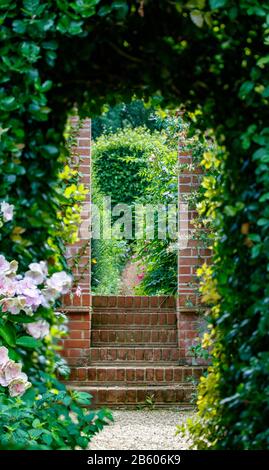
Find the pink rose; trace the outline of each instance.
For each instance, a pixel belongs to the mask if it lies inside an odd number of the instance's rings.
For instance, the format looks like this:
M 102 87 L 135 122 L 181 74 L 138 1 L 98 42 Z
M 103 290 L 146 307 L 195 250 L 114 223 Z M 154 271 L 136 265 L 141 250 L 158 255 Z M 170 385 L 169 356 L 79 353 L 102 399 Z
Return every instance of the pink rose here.
M 9 298 L 5 298 L 1 300 L 0 301 L 0 305 L 2 305 L 2 311 L 5 312 L 10 312 L 10 313 L 15 315 L 20 313 L 26 306 L 26 301 L 25 297 L 21 296 L 17 296 L 19 297 Z
M 81 297 L 82 293 L 81 288 L 80 286 L 77 286 L 75 293 L 75 294 L 77 297 Z
M 0 346 L 0 368 L 2 368 L 7 363 L 9 359 L 8 354 L 8 349 L 6 347 L 2 346 L 1 348 Z
M 30 335 L 36 339 L 42 339 L 49 334 L 50 328 L 50 327 L 49 323 L 45 320 L 38 320 L 38 321 L 25 324 L 24 326 L 28 334 Z
M 143 273 L 141 273 L 137 275 L 137 277 L 140 281 L 141 280 L 145 277 L 145 274 Z
M 47 275 L 48 271 L 46 262 L 42 261 L 39 263 L 31 263 L 29 266 L 29 270 L 25 273 L 25 277 L 31 279 L 34 284 L 38 285 L 43 283 Z
M 16 282 L 12 279 L 6 276 L 0 276 L 0 295 L 8 296 L 9 297 L 14 295 L 16 291 Z
M 26 306 L 31 308 L 34 310 L 40 305 L 41 305 L 43 298 L 40 291 L 37 287 L 36 285 L 31 278 L 25 278 L 17 282 L 16 290 L 17 294 L 22 294 L 25 298 L 25 300 Z
M 11 382 L 13 380 L 18 379 L 26 375 L 21 372 L 22 365 L 20 363 L 16 363 L 13 361 L 9 360 L 0 370 L 0 384 L 4 387 L 8 386 Z
M 2 213 L 4 221 L 7 222 L 12 220 L 13 219 L 14 205 L 12 205 L 4 201 L 1 203 L 0 209 Z
M 0 254 L 0 270 L 1 274 L 6 272 L 7 270 L 8 272 L 9 267 L 9 263 L 2 254 L 1 256 Z
M 10 262 L 7 261 L 3 255 L 0 255 L 0 271 L 1 275 L 9 275 L 14 276 L 16 273 L 18 268 L 18 264 L 17 261 L 14 260 Z
M 72 277 L 62 270 L 61 272 L 54 273 L 47 281 L 46 283 L 48 288 L 56 290 L 60 295 L 65 294 L 70 290 L 72 282 Z
M 8 387 L 10 396 L 13 397 L 19 396 L 23 395 L 28 388 L 31 387 L 31 383 L 27 381 L 27 375 L 22 373 L 22 377 L 15 379 L 10 383 Z

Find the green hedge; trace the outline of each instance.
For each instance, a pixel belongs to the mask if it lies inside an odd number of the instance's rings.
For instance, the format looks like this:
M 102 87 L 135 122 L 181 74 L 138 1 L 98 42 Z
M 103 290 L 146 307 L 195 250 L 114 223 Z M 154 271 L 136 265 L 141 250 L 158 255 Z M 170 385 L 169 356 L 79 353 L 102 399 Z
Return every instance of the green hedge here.
M 97 183 L 104 195 L 111 196 L 112 206 L 122 203 L 132 205 L 136 199 L 144 193 L 146 185 L 145 179 L 142 178 L 141 173 L 146 166 L 146 162 L 152 148 L 150 133 L 146 128 L 126 128 L 115 133 L 107 135 L 105 134 L 100 137 L 94 142 L 92 150 L 93 165 L 93 169 Z

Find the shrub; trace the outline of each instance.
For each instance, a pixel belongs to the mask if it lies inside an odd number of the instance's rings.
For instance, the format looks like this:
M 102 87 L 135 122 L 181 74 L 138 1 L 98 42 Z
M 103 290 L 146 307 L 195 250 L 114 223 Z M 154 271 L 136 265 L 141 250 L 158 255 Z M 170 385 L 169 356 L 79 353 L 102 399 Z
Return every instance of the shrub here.
M 18 263 L 14 260 L 10 262 L 0 254 L 0 304 L 1 308 L 0 329 L 0 400 L 1 412 L 0 423 L 1 429 L 0 448 L 72 449 L 78 446 L 84 448 L 88 445 L 89 439 L 111 419 L 110 413 L 105 410 L 98 413 L 89 413 L 81 405 L 89 405 L 92 397 L 86 393 L 68 392 L 65 387 L 54 378 L 57 365 L 59 371 L 65 372 L 63 361 L 57 361 L 55 339 L 60 338 L 67 330 L 60 328 L 66 317 L 61 314 L 55 315 L 53 308 L 58 298 L 70 289 L 72 278 L 63 271 L 54 273 L 49 277 L 46 262 L 31 263 L 25 273 L 17 275 Z M 14 207 L 4 201 L 1 205 L 0 219 L 2 226 L 12 221 Z
M 126 128 L 114 134 L 103 135 L 94 142 L 92 151 L 93 165 L 93 171 L 95 175 L 97 185 L 101 188 L 103 194 L 107 196 L 111 196 L 112 207 L 118 203 L 122 203 L 132 205 L 137 197 L 141 196 L 145 189 L 145 182 L 140 174 L 142 168 L 145 168 L 146 160 L 150 153 L 152 148 L 149 131 L 145 128 Z
M 130 103 L 121 103 L 113 107 L 105 106 L 101 116 L 95 117 L 92 121 L 92 136 L 94 140 L 104 134 L 114 134 L 125 128 L 135 128 L 143 126 L 152 131 L 159 130 L 162 126 L 162 121 L 156 113 L 156 108 L 153 104 L 153 100 L 146 105 L 142 100 L 133 99 Z
M 80 448 L 85 449 L 93 435 L 100 431 L 112 418 L 110 413 L 106 410 L 102 410 L 97 412 L 88 410 L 85 406 L 89 405 L 91 401 L 91 395 L 83 392 L 68 392 L 63 385 L 54 380 L 53 384 L 55 388 L 50 391 L 45 387 L 41 388 L 42 394 L 37 392 L 33 388 L 26 392 L 22 398 L 10 398 L 0 389 L 0 404 L 1 408 L 0 423 L 1 430 L 0 443 L 0 447 L 6 449 L 47 450 L 70 450 Z

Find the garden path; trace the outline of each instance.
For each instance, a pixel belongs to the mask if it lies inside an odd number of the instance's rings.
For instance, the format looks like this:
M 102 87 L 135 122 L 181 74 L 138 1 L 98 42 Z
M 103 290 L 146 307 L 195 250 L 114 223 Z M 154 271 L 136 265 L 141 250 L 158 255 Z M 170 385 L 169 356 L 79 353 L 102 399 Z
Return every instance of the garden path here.
M 129 261 L 126 265 L 122 273 L 121 280 L 120 296 L 121 295 L 135 295 L 135 287 L 140 283 L 143 276 L 139 262 L 133 261 Z
M 177 425 L 182 424 L 189 417 L 193 416 L 193 411 L 173 410 L 155 410 L 151 411 L 141 410 L 134 410 L 130 411 L 120 410 L 113 411 L 114 423 L 109 425 L 93 438 L 89 446 L 90 450 L 185 450 L 189 448 L 190 443 L 187 439 L 175 435 Z

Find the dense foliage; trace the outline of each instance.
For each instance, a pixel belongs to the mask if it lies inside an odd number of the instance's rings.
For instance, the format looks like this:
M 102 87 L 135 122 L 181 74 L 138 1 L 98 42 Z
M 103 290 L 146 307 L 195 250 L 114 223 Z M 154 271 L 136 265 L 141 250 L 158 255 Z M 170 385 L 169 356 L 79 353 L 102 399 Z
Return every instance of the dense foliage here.
M 60 296 L 68 292 L 73 279 L 64 271 L 58 271 L 49 276 L 47 262 L 31 263 L 25 273 L 17 273 L 19 265 L 16 260 L 7 261 L 4 255 L 0 255 L 0 303 L 1 307 L 0 330 L 0 385 L 1 429 L 0 446 L 4 448 L 37 449 L 64 449 L 85 448 L 93 435 L 101 429 L 111 418 L 111 414 L 106 410 L 89 413 L 84 405 L 91 404 L 91 394 L 70 392 L 55 377 L 55 371 L 67 374 L 68 370 L 63 360 L 54 353 L 58 350 L 57 341 L 66 334 L 66 316 L 60 313 L 54 312 L 55 304 Z M 0 207 L 0 225 L 5 228 L 14 218 L 14 206 L 4 201 Z
M 209 209 L 216 222 L 218 237 L 215 247 L 214 264 L 210 278 L 216 284 L 215 307 L 210 316 L 214 333 L 214 364 L 202 390 L 199 407 L 203 422 L 202 426 L 194 427 L 199 447 L 238 449 L 268 448 L 268 272 L 268 149 L 269 79 L 268 70 L 269 4 L 258 0 L 201 0 L 166 2 L 160 0 L 130 1 L 85 0 L 81 1 L 2 0 L 0 4 L 1 31 L 0 94 L 1 126 L 0 158 L 1 162 L 1 198 L 18 205 L 19 221 L 14 233 L 23 239 L 20 245 L 14 243 L 10 237 L 5 238 L 4 252 L 12 259 L 18 256 L 22 267 L 30 261 L 53 257 L 56 249 L 47 244 L 50 236 L 61 253 L 61 245 L 54 233 L 59 203 L 55 196 L 63 138 L 63 130 L 68 112 L 76 102 L 81 113 L 91 115 L 106 102 L 113 104 L 136 94 L 149 96 L 161 92 L 167 102 L 183 104 L 192 109 L 199 108 L 201 113 L 196 125 L 202 129 L 213 128 L 218 141 L 224 149 L 216 180 L 209 196 Z
M 156 105 L 158 101 L 151 99 L 150 104 L 146 104 L 143 100 L 138 100 L 134 99 L 128 103 L 121 103 L 113 107 L 105 106 L 101 115 L 92 119 L 92 138 L 95 140 L 102 135 L 107 134 L 115 133 L 127 127 L 131 128 L 135 128 L 143 126 L 152 131 L 155 130 L 159 130 L 162 126 L 162 121 L 156 113 Z
M 146 160 L 152 150 L 151 137 L 150 133 L 144 128 L 138 128 L 134 129 L 126 128 L 116 133 L 107 135 L 105 134 L 101 136 L 94 142 L 92 150 L 93 168 L 97 184 L 101 189 L 103 194 L 111 197 L 112 208 L 117 204 L 127 204 L 131 206 L 137 198 L 141 196 L 145 190 L 146 182 L 141 176 L 142 169 L 146 167 Z
M 155 208 L 155 230 L 154 239 L 147 240 L 147 235 L 143 224 L 144 231 L 142 239 L 135 239 L 136 219 L 139 215 L 133 211 L 132 224 L 132 234 L 133 242 L 130 247 L 130 239 L 124 244 L 124 234 L 122 241 L 110 240 L 92 240 L 93 256 L 97 263 L 93 265 L 93 280 L 102 279 L 98 290 L 107 293 L 107 288 L 103 278 L 110 279 L 111 292 L 116 292 L 115 287 L 119 286 L 119 276 L 124 263 L 130 254 L 135 253 L 132 260 L 139 261 L 145 273 L 138 292 L 142 294 L 176 294 L 177 288 L 177 253 L 176 248 L 172 249 L 172 243 L 177 241 L 169 236 L 163 240 L 158 238 L 158 222 L 163 215 L 163 208 L 158 214 L 158 208 L 171 204 L 175 204 L 175 219 L 177 215 L 177 201 L 178 197 L 177 188 L 177 155 L 178 135 L 181 125 L 178 118 L 170 118 L 164 115 L 162 119 L 155 113 L 154 117 L 155 127 L 159 121 L 162 131 L 150 130 L 144 127 L 136 127 L 132 129 L 128 126 L 114 133 L 104 134 L 94 142 L 92 151 L 94 184 L 92 193 L 94 202 L 101 208 L 103 204 L 101 195 L 111 196 L 112 208 L 117 204 L 128 204 L 133 210 L 135 205 L 144 205 L 149 204 Z M 111 219 L 114 222 L 119 218 L 115 216 Z M 113 268 L 115 278 L 111 277 Z
M 37 394 L 32 388 L 21 398 L 10 398 L 0 391 L 0 402 L 1 406 L 0 425 L 1 429 L 0 442 L 0 448 L 7 449 L 48 450 L 61 450 L 84 449 L 88 447 L 89 441 L 93 435 L 100 431 L 111 418 L 110 413 L 106 410 L 102 410 L 97 412 L 88 410 L 85 406 L 89 405 L 91 401 L 91 397 L 88 393 L 74 391 L 70 393 L 60 384 L 56 381 L 54 381 L 55 388 L 48 391 L 47 388 L 41 389 L 42 394 Z
M 106 238 L 103 235 L 98 238 L 91 238 L 91 289 L 94 294 L 98 294 L 107 295 L 111 294 L 115 295 L 120 292 L 121 282 L 121 273 L 128 258 L 130 249 L 127 241 L 114 238 L 116 237 Z M 93 223 L 95 219 L 100 220 L 100 225 L 101 235 L 104 228 L 103 218 L 105 213 L 104 202 L 104 195 L 100 189 L 100 185 L 97 183 L 93 164 L 93 169 L 91 177 L 91 199 L 98 211 L 98 213 L 93 212 L 92 217 Z M 105 176 L 109 176 L 107 172 Z
M 156 131 L 151 135 L 152 143 L 146 166 L 141 175 L 146 180 L 146 189 L 143 195 L 137 201 L 144 205 L 151 204 L 156 208 L 155 219 L 155 233 L 153 239 L 143 240 L 137 240 L 135 248 L 136 257 L 144 266 L 144 276 L 137 288 L 137 293 L 144 295 L 177 295 L 177 251 L 176 226 L 174 233 L 169 233 L 168 226 L 166 226 L 166 232 L 164 237 L 159 237 L 158 230 L 161 226 L 161 219 L 166 212 L 166 223 L 168 223 L 168 205 L 174 205 L 174 212 L 170 214 L 177 225 L 178 205 L 178 140 L 183 127 L 181 120 L 176 117 L 169 117 L 164 114 L 162 121 L 162 131 Z

